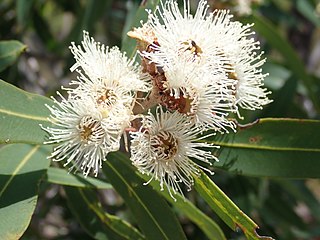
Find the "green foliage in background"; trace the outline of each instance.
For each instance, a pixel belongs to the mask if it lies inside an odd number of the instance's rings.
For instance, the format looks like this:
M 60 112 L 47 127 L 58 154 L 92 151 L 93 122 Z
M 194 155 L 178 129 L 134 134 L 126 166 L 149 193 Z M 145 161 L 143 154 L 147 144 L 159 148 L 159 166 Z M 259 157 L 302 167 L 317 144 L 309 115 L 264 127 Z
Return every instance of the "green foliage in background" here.
M 195 177 L 195 189 L 186 194 L 186 200 L 178 194 L 176 202 L 154 182 L 146 186 L 142 184 L 148 180 L 133 168 L 125 152 L 111 153 L 103 167 L 103 174 L 98 178 L 85 178 L 80 174 L 67 174 L 67 170 L 61 168 L 47 159 L 52 147 L 43 145 L 48 136 L 38 125 L 49 126 L 49 111 L 44 104 L 53 105 L 52 100 L 42 95 L 55 95 L 61 84 L 65 85 L 75 77 L 68 71 L 73 62 L 68 50 L 71 40 L 77 43 L 81 40 L 82 30 L 86 30 L 108 45 L 119 45 L 130 56 L 134 56 L 136 42 L 127 38 L 126 32 L 134 26 L 140 26 L 139 20 L 146 18 L 145 8 L 154 9 L 159 2 L 155 0 L 139 1 L 36 1 L 15 1 L 5 0 L 0 3 L 0 51 L 0 106 L 0 210 L 0 236 L 4 239 L 99 239 L 269 239 L 317 239 L 320 235 L 320 130 L 319 114 L 320 110 L 320 61 L 319 2 L 310 0 L 282 1 L 265 0 L 262 4 L 254 7 L 252 15 L 243 17 L 236 16 L 240 21 L 252 23 L 268 60 L 264 70 L 269 73 L 265 85 L 274 92 L 270 98 L 275 101 L 258 113 L 243 112 L 246 121 L 238 124 L 237 133 L 212 135 L 209 141 L 222 147 L 214 153 L 221 160 L 213 165 L 215 175 L 207 176 L 204 172 L 199 178 Z M 56 226 L 54 234 L 39 228 L 38 224 Z M 50 215 L 56 217 L 57 209 L 63 209 L 59 222 L 50 222 Z

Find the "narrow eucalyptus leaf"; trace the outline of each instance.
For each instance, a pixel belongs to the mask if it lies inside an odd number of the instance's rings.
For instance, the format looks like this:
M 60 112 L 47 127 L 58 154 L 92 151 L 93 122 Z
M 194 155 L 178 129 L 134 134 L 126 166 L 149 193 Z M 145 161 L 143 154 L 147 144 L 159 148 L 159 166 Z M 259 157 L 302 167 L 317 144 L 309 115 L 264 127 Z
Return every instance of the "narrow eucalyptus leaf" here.
M 0 143 L 19 143 L 42 144 L 46 140 L 47 134 L 40 128 L 39 124 L 46 126 L 51 124 L 47 118 L 48 118 L 50 114 L 49 110 L 45 106 L 45 104 L 51 105 L 54 103 L 49 99 L 42 96 L 26 92 L 4 81 L 0 80 L 0 117 L 1 121 L 0 128 Z
M 67 170 L 58 168 L 51 167 L 47 170 L 46 181 L 53 183 L 68 186 L 72 186 L 82 188 L 88 188 L 105 189 L 109 189 L 113 187 L 108 183 L 99 179 L 90 177 L 84 177 L 83 174 L 78 174 L 68 173 L 68 171 Z
M 161 196 L 149 186 L 144 185 L 145 181 L 136 174 L 134 169 L 131 165 L 130 162 L 123 158 L 117 153 L 108 154 L 108 159 L 103 167 L 103 171 L 108 179 L 115 189 L 121 196 L 131 211 L 136 220 L 138 225 L 148 240 L 149 239 L 157 239 L 161 240 L 166 239 L 170 240 L 179 239 L 186 239 L 181 226 L 169 206 Z
M 0 41 L 0 72 L 14 63 L 18 57 L 26 48 L 26 46 L 20 42 L 15 40 L 10 40 L 8 41 Z
M 271 240 L 271 237 L 265 237 L 259 236 L 256 232 L 258 227 L 256 223 L 252 220 L 234 204 L 231 200 L 206 174 L 202 172 L 200 176 L 195 176 L 195 189 L 203 198 L 207 202 L 211 209 L 217 213 L 217 214 L 231 229 L 236 230 L 240 228 L 248 239 L 255 240 Z
M 37 203 L 38 193 L 38 186 L 41 179 L 44 175 L 50 163 L 46 157 L 48 153 L 48 148 L 38 145 L 12 144 L 4 147 L 0 149 L 0 229 L 1 239 L 12 240 L 19 239 L 27 228 L 30 222 Z
M 113 240 L 126 240 L 135 239 L 140 240 L 145 239 L 143 235 L 136 229 L 128 223 L 115 216 L 109 214 L 103 209 L 97 196 L 97 192 L 93 190 L 88 189 L 84 189 L 72 187 L 64 187 L 67 196 L 68 204 L 71 210 L 85 230 L 94 238 L 100 240 L 104 240 L 108 239 Z
M 214 164 L 215 167 L 238 174 L 262 177 L 302 178 L 320 178 L 320 143 L 318 139 L 320 135 L 320 121 L 315 120 L 295 119 L 279 119 L 267 118 L 265 119 L 260 119 L 249 125 L 239 126 L 236 133 L 222 134 L 218 134 L 210 138 L 208 142 L 212 142 L 222 147 L 216 153 L 220 161 Z

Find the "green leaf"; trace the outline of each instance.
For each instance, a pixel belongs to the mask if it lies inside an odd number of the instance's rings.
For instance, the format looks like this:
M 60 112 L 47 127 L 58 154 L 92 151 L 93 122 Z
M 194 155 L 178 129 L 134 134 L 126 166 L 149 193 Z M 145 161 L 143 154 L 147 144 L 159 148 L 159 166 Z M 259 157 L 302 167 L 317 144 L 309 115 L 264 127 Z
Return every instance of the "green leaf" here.
M 90 177 L 85 177 L 81 174 L 76 174 L 70 173 L 69 174 L 67 170 L 58 168 L 50 167 L 47 171 L 46 179 L 45 180 L 51 183 L 82 188 L 88 188 L 105 189 L 109 189 L 113 187 L 110 184 L 98 179 Z
M 48 152 L 47 148 L 41 147 L 38 145 L 34 146 L 21 144 L 7 145 L 0 149 L 0 227 L 1 239 L 11 240 L 19 239 L 26 229 L 30 221 L 36 205 L 38 194 L 38 186 L 41 179 L 49 165 L 49 161 L 46 157 Z
M 68 201 L 68 204 L 71 210 L 85 230 L 93 237 L 100 240 L 110 239 L 114 240 L 119 239 L 119 240 L 132 239 L 146 239 L 136 229 L 126 222 L 115 216 L 106 213 L 102 207 L 95 191 L 88 189 L 83 189 L 71 187 L 64 187 Z
M 297 0 L 297 10 L 305 17 L 316 26 L 319 27 L 320 27 L 320 19 L 318 15 L 314 5 L 309 1 L 311 0 Z
M 266 62 L 263 66 L 263 72 L 269 73 L 268 77 L 267 75 L 264 82 L 266 86 L 267 87 L 273 91 L 275 90 L 279 90 L 280 88 L 284 86 L 285 83 L 289 78 L 292 75 L 290 71 L 282 65 L 268 62 Z
M 279 221 L 278 225 L 283 229 L 289 229 L 294 227 L 301 230 L 306 230 L 306 224 L 303 220 L 297 213 L 295 209 L 297 205 L 296 204 L 293 197 L 292 199 L 288 193 L 284 198 L 281 193 L 287 189 L 281 188 L 277 188 L 273 186 L 273 187 L 269 189 L 270 195 L 266 200 L 263 206 L 260 210 L 262 217 L 264 213 L 268 217 L 269 214 L 269 222 L 273 219 L 278 219 Z M 266 223 L 268 220 L 266 217 Z
M 34 4 L 34 0 L 24 1 L 26 0 L 17 0 L 16 2 L 16 6 L 17 20 L 19 25 L 23 28 L 30 19 L 30 15 L 32 6 Z
M 1 80 L 0 81 L 0 118 L 1 122 L 0 127 L 0 143 L 21 143 L 42 144 L 46 137 L 46 132 L 40 128 L 39 124 L 46 126 L 51 125 L 47 118 L 50 114 L 49 110 L 45 107 L 45 103 L 50 105 L 54 104 L 50 99 L 34 94 L 29 93 L 22 90 Z
M 128 17 L 126 21 L 125 31 L 126 30 L 133 30 L 130 28 L 136 27 L 140 27 L 141 25 L 140 21 L 146 21 L 147 19 L 147 14 L 146 9 L 155 10 L 156 6 L 159 4 L 160 0 L 144 0 L 146 1 L 141 1 L 141 3 L 136 13 L 134 19 L 130 14 Z M 135 54 L 136 50 L 136 40 L 129 38 L 126 31 L 124 35 L 123 33 L 122 42 L 122 51 L 126 52 L 128 57 L 132 58 Z
M 80 42 L 82 39 L 84 29 L 85 30 L 92 34 L 93 29 L 94 31 L 94 26 L 97 21 L 101 16 L 103 14 L 111 8 L 112 1 L 96 0 L 90 0 L 84 2 L 84 6 L 83 6 L 78 10 L 76 14 L 78 17 L 77 16 L 77 21 L 74 26 L 73 29 L 68 37 L 68 41 L 66 42 Z
M 254 123 L 246 125 L 238 126 L 237 133 L 220 134 L 207 140 L 221 146 L 217 153 L 220 162 L 213 163 L 215 167 L 239 174 L 262 177 L 265 176 L 272 177 L 295 178 L 316 178 L 320 177 L 320 141 L 318 140 L 320 135 L 320 121 L 313 120 L 293 119 L 277 119 L 268 118 L 258 120 Z
M 194 175 L 195 183 L 195 189 L 203 198 L 206 201 L 213 211 L 215 211 L 220 218 L 232 229 L 235 231 L 237 228 L 241 228 L 248 240 L 249 239 L 255 240 L 260 239 L 269 240 L 273 238 L 267 237 L 261 237 L 256 233 L 256 229 L 258 228 L 257 224 L 253 222 L 250 218 L 237 207 L 228 197 L 206 174 L 202 172 L 200 177 Z
M 290 77 L 285 83 L 283 87 L 278 91 L 273 94 L 273 102 L 268 105 L 260 116 L 261 117 L 281 117 L 286 116 L 291 108 L 294 104 L 293 100 L 296 93 L 297 83 L 297 79 L 294 77 Z
M 304 181 L 297 181 L 278 179 L 276 179 L 272 181 L 274 182 L 280 186 L 282 191 L 285 190 L 288 194 L 292 195 L 293 198 L 300 202 L 304 202 L 310 209 L 313 216 L 319 223 L 320 221 L 320 213 L 319 202 L 316 198 L 305 185 Z
M 215 222 L 202 212 L 191 202 L 179 194 L 175 195 L 176 201 L 171 197 L 168 191 L 161 191 L 160 186 L 158 181 L 153 180 L 149 184 L 164 197 L 165 197 L 168 202 L 173 206 L 182 214 L 189 218 L 193 222 L 206 234 L 209 239 L 216 240 L 222 240 L 226 239 L 221 229 Z M 127 160 L 125 161 L 130 161 L 127 155 L 126 155 L 118 151 L 119 158 Z M 148 181 L 150 177 L 146 175 L 139 174 L 138 175 L 146 181 Z
M 285 62 L 288 67 L 292 72 L 299 80 L 303 82 L 314 105 L 316 109 L 320 112 L 319 99 L 315 94 L 315 90 L 313 86 L 313 80 L 307 72 L 304 66 L 306 65 L 303 62 L 299 57 L 287 39 L 283 38 L 279 32 L 273 24 L 267 19 L 262 16 L 254 15 L 246 20 L 249 22 L 253 22 L 255 23 L 253 27 L 256 31 L 262 35 L 272 47 L 276 49 L 281 53 L 285 60 Z
M 33 23 L 33 28 L 37 34 L 41 39 L 48 50 L 49 49 L 51 52 L 56 46 L 57 42 L 54 40 L 55 38 L 51 31 L 51 28 L 49 23 L 49 19 L 46 19 L 45 16 L 44 12 L 39 8 L 32 8 L 32 17 L 31 19 Z
M 190 220 L 196 224 L 206 235 L 210 240 L 225 240 L 226 238 L 223 232 L 219 226 L 210 218 L 202 212 L 191 202 L 179 194 L 175 194 L 176 201 L 171 197 L 167 191 L 160 191 L 159 181 L 151 181 L 150 184 L 156 190 L 163 196 L 167 199 L 166 200 L 182 214 L 186 216 Z M 145 175 L 139 175 L 147 181 L 149 177 Z
M 26 45 L 25 45 L 18 41 L 14 40 L 9 40 L 11 41 L 0 41 L 0 71 L 4 70 L 4 69 L 13 64 L 21 53 L 26 50 Z
M 292 5 L 293 1 L 291 0 L 281 0 L 283 1 L 275 0 L 271 0 L 271 1 L 275 6 L 276 8 L 280 8 L 278 9 L 284 13 L 290 11 L 291 8 L 292 10 Z
M 127 50 L 134 47 L 135 46 L 135 42 L 131 42 L 128 38 L 129 38 L 127 34 L 133 27 L 137 27 L 140 25 L 134 25 L 136 24 L 140 24 L 135 21 L 139 20 L 136 18 L 137 12 L 139 8 L 139 3 L 137 2 L 128 2 L 128 4 L 131 4 L 126 8 L 128 8 L 128 12 L 126 16 L 125 23 L 122 32 L 122 41 L 121 46 L 122 44 L 122 50 Z
M 108 159 L 103 167 L 103 171 L 117 192 L 120 194 L 131 211 L 136 220 L 138 225 L 145 235 L 147 239 L 157 239 L 161 240 L 168 239 L 172 240 L 177 239 L 186 239 L 182 229 L 178 221 L 168 205 L 160 195 L 149 186 L 143 186 L 145 181 L 136 174 L 134 169 L 129 162 L 118 153 L 113 153 L 108 155 Z

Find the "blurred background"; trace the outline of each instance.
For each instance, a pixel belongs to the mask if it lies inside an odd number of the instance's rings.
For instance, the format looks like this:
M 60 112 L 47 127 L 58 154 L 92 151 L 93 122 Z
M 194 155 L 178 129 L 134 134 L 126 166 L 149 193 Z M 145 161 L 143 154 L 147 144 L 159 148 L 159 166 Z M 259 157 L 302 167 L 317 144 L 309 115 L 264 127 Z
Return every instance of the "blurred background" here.
M 74 62 L 69 50 L 70 42 L 80 43 L 83 30 L 87 30 L 96 40 L 110 46 L 116 45 L 121 47 L 127 39 L 126 34 L 133 24 L 134 18 L 141 1 L 137 0 L 120 0 L 116 1 L 90 0 L 85 1 L 65 0 L 0 0 L 0 40 L 19 40 L 28 47 L 13 65 L 0 72 L 0 78 L 27 91 L 43 95 L 50 96 L 75 77 L 68 71 Z M 255 22 L 256 36 L 267 60 L 263 70 L 269 74 L 265 81 L 266 86 L 273 92 L 270 98 L 275 101 L 260 112 L 243 112 L 246 123 L 262 117 L 282 117 L 319 119 L 320 103 L 320 0 L 237 0 L 229 1 L 209 0 L 208 3 L 212 9 L 221 8 L 229 8 L 235 19 L 247 23 Z M 259 235 L 269 235 L 277 239 L 320 239 L 320 181 L 315 179 L 291 180 L 256 178 L 240 176 L 217 170 L 213 180 L 240 208 L 257 222 L 260 227 Z M 41 191 L 38 204 L 30 225 L 22 239 L 92 239 L 79 224 L 69 208 L 62 187 L 44 182 L 40 186 Z M 99 193 L 103 204 L 108 211 L 132 222 L 130 214 L 119 196 L 110 189 Z M 204 203 L 194 192 L 190 192 L 188 198 L 207 214 L 218 222 L 223 229 L 228 239 L 241 239 L 242 234 L 230 230 Z M 201 231 L 186 218 L 179 216 L 181 222 L 189 239 L 206 239 Z M 191 5 L 196 6 L 198 1 L 193 0 Z M 136 43 L 132 40 L 128 45 Z

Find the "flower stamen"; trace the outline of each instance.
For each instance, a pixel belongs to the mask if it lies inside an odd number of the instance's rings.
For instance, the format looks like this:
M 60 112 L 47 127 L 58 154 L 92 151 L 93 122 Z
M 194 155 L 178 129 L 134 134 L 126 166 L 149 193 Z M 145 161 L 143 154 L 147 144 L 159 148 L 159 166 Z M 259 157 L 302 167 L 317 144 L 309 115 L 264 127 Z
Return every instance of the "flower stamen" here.
M 117 97 L 114 91 L 110 89 L 106 89 L 99 97 L 97 100 L 97 102 L 99 105 L 103 105 L 101 104 L 108 106 L 106 107 L 111 107 L 116 103 L 117 99 Z
M 153 136 L 151 140 L 151 146 L 153 149 L 162 160 L 166 161 L 170 161 L 175 155 L 178 151 L 178 144 L 177 140 L 171 133 L 166 131 L 162 131 L 157 135 Z
M 105 134 L 100 122 L 90 116 L 84 116 L 80 121 L 80 122 L 78 126 L 81 142 L 82 141 L 86 143 L 93 142 L 98 142 L 102 141 Z

